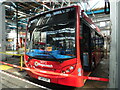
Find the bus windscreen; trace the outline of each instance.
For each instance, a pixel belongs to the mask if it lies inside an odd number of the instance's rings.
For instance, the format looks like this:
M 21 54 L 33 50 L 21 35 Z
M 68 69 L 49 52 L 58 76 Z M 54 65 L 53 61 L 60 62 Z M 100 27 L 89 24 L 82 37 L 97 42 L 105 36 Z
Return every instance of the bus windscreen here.
M 30 39 L 29 50 L 26 54 L 31 57 L 44 60 L 68 60 L 76 57 L 75 52 L 76 45 L 75 44 L 75 39 L 76 21 L 76 11 L 74 7 L 70 8 L 62 9 L 54 11 L 53 11 L 46 13 L 41 14 L 33 18 L 29 21 L 28 30 L 30 33 L 31 37 Z

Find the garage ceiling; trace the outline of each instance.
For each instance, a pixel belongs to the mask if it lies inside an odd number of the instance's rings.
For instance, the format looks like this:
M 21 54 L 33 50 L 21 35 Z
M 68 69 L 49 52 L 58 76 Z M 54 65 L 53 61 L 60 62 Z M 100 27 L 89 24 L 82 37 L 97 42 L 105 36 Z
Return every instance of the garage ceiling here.
M 53 9 L 67 6 L 74 4 L 76 4 L 76 3 L 80 5 L 82 9 L 86 11 L 86 12 L 88 11 L 93 13 L 91 14 L 95 13 L 92 11 L 97 10 L 99 10 L 104 8 L 104 5 L 105 1 L 103 0 L 76 0 L 80 2 L 70 2 L 70 0 L 1 0 L 0 2 L 4 1 L 3 4 L 5 5 L 6 13 L 6 29 L 7 27 L 8 31 L 11 30 L 16 29 L 16 28 L 21 30 L 25 30 L 26 29 L 27 21 L 29 18 L 36 15 L 46 11 L 53 10 Z M 24 2 L 25 1 L 27 2 Z M 50 1 L 52 2 L 49 2 Z

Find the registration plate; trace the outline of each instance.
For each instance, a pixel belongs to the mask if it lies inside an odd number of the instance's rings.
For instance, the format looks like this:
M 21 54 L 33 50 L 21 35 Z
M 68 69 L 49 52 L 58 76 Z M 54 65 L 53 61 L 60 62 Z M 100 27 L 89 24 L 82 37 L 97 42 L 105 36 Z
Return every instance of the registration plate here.
M 44 77 L 40 77 L 39 75 L 38 80 L 46 81 L 44 82 L 50 82 L 50 79 Z

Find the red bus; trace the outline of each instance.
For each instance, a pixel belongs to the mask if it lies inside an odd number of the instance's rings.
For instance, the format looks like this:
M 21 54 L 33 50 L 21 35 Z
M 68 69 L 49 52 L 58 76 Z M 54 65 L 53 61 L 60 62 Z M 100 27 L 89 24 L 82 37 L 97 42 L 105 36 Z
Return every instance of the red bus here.
M 35 71 L 27 71 L 28 75 L 39 80 L 41 80 L 47 82 L 59 84 L 69 86 L 78 87 L 82 87 L 84 84 L 84 79 L 79 76 L 85 76 L 89 74 L 97 65 L 100 61 L 103 55 L 103 49 L 104 41 L 103 37 L 100 33 L 100 31 L 98 27 L 89 19 L 87 15 L 86 15 L 81 11 L 79 6 L 75 5 L 77 6 L 72 6 L 64 8 L 62 8 L 42 13 L 36 16 L 29 19 L 27 32 L 28 31 L 30 34 L 30 40 L 27 40 L 26 49 L 29 49 L 28 50 L 25 55 L 25 63 L 26 67 L 30 68 Z

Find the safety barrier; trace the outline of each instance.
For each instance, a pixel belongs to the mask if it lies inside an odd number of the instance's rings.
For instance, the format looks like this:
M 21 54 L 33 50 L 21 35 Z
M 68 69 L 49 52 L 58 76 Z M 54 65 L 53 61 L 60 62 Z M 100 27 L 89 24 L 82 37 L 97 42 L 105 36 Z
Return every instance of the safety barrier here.
M 13 67 L 23 69 L 25 70 L 35 72 L 33 73 L 40 72 L 46 74 L 51 74 L 58 75 L 64 77 L 65 77 L 69 76 L 74 77 L 74 75 L 67 74 L 59 73 L 48 71 L 41 70 L 28 68 L 27 67 L 23 67 L 11 64 L 4 62 L 0 61 L 0 63 Z M 77 76 L 84 79 L 95 80 L 100 81 L 104 81 L 108 82 L 110 80 L 106 78 L 93 77 L 85 76 Z
M 23 67 L 23 58 L 24 54 L 19 54 L 9 53 L 12 52 L 18 52 L 16 51 L 9 51 L 5 52 L 0 52 L 2 54 L 9 55 L 20 56 L 20 66 Z M 22 71 L 22 67 L 20 70 Z

